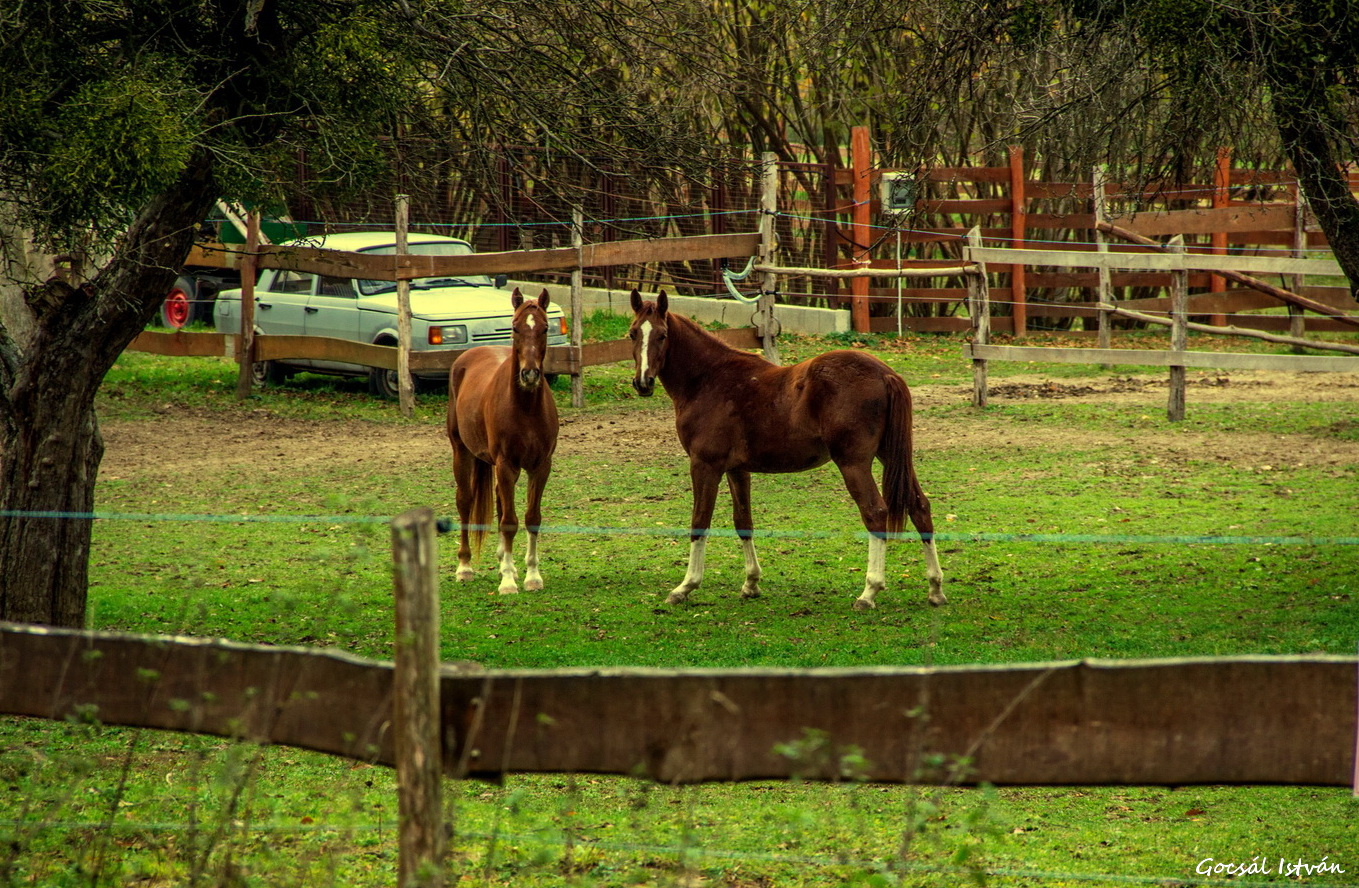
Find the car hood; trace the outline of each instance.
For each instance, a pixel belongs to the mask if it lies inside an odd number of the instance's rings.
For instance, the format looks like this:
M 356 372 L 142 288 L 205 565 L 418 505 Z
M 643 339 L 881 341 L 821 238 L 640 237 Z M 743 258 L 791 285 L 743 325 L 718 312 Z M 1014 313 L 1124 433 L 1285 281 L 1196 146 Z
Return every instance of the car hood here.
M 423 289 L 413 287 L 410 292 L 411 314 L 432 321 L 452 321 L 488 317 L 510 317 L 513 313 L 509 292 L 501 289 L 456 287 Z M 361 309 L 396 314 L 396 292 L 392 291 L 359 298 L 358 303 Z M 549 313 L 560 314 L 560 309 L 553 305 Z

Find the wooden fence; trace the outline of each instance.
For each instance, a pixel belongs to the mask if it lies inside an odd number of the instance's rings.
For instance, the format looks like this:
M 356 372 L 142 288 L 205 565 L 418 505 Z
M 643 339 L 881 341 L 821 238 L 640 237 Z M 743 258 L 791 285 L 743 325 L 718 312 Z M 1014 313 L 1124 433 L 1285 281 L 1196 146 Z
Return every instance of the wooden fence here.
M 173 356 L 225 356 L 241 363 L 239 396 L 248 394 L 251 365 L 267 360 L 304 359 L 335 361 L 395 371 L 447 371 L 460 352 L 453 350 L 413 352 L 406 343 L 390 346 L 303 335 L 254 335 L 252 325 L 254 277 L 257 269 L 284 269 L 327 276 L 398 282 L 398 306 L 404 306 L 405 319 L 401 327 L 409 334 L 409 308 L 399 292 L 407 282 L 418 278 L 530 273 L 551 269 L 594 267 L 705 258 L 749 257 L 768 250 L 772 235 L 769 231 L 578 245 L 574 247 L 449 256 L 412 255 L 399 250 L 393 255 L 376 255 L 307 247 L 257 243 L 258 218 L 252 217 L 252 232 L 245 244 L 196 247 L 187 264 L 242 270 L 241 331 L 235 334 L 145 331 L 132 342 L 129 349 Z M 621 341 L 587 346 L 581 342 L 580 279 L 576 273 L 569 313 L 573 344 L 549 348 L 544 370 L 574 376 L 573 399 L 579 401 L 582 368 L 631 358 L 631 353 Z M 721 338 L 739 347 L 770 347 L 771 336 L 761 338 L 752 328 L 721 331 Z M 409 378 L 403 374 L 402 410 L 410 413 Z M 404 220 L 398 219 L 398 232 L 404 228 Z
M 1188 248 L 1219 255 L 1301 257 L 1306 250 L 1324 249 L 1328 243 L 1300 200 L 1295 178 L 1286 172 L 1232 169 L 1230 151 L 1219 152 L 1214 182 L 1148 190 L 1103 180 L 1097 171 L 1086 181 L 1031 180 L 1023 149 L 1011 148 L 1007 166 L 924 168 L 906 173 L 914 178 L 919 197 L 912 209 L 895 215 L 883 208 L 879 186 L 884 176 L 904 173 L 875 168 L 865 128 L 851 145 L 849 166 L 835 173 L 841 196 L 853 189 L 852 201 L 838 207 L 839 268 L 920 269 L 958 264 L 967 232 L 976 227 L 987 242 L 1002 241 L 1012 249 L 1098 252 L 1097 217 L 1145 236 L 1184 236 Z M 1074 318 L 1094 318 L 1100 277 L 1093 265 L 992 263 L 993 330 L 1020 336 L 1037 324 L 1069 326 Z M 855 311 L 854 329 L 965 332 L 971 323 L 961 310 L 968 290 L 956 276 L 921 276 L 908 283 L 862 280 L 840 293 Z M 1207 267 L 1192 269 L 1185 283 L 1190 293 L 1189 311 L 1221 327 L 1231 315 L 1238 326 L 1269 330 L 1290 329 L 1291 318 L 1246 313 L 1280 305 L 1253 289 L 1235 285 Z M 1163 268 L 1118 268 L 1106 280 L 1129 309 L 1164 312 L 1172 275 Z M 1312 285 L 1294 276 L 1289 289 L 1339 310 L 1359 311 L 1346 286 L 1331 280 Z M 1344 329 L 1329 318 L 1308 317 L 1305 329 L 1319 331 Z M 1351 189 L 1359 192 L 1359 171 L 1350 172 Z
M 1350 785 L 1354 778 L 1357 658 L 1319 655 L 1171 659 L 1143 661 L 1090 660 L 997 666 L 781 670 L 637 669 L 485 670 L 445 664 L 438 681 L 442 768 L 453 776 L 522 772 L 582 772 L 642 775 L 664 782 L 860 777 L 881 782 L 980 782 L 1014 785 L 1256 783 Z M 394 666 L 325 650 L 249 645 L 226 641 L 73 631 L 0 624 L 0 713 L 59 719 L 84 714 L 106 723 L 192 732 L 293 746 L 386 765 L 397 762 L 392 731 Z M 775 747 L 824 736 L 806 760 L 781 754 Z M 862 754 L 862 770 L 841 772 L 851 751 Z
M 104 723 L 187 731 L 288 745 L 393 765 L 410 737 L 451 776 L 512 772 L 587 772 L 644 775 L 667 782 L 788 778 L 1015 784 L 1351 783 L 1355 777 L 1359 658 L 1351 656 L 1260 656 L 1130 661 L 1094 660 L 987 666 L 812 669 L 631 669 L 491 670 L 438 663 L 439 587 L 434 511 L 422 507 L 393 519 L 396 666 L 329 651 L 0 624 L 0 712 L 56 719 L 83 713 Z M 779 752 L 813 737 L 800 756 Z
M 435 513 L 424 507 L 393 519 L 395 663 L 366 660 L 335 651 L 232 643 L 228 641 L 81 631 L 0 622 L 0 714 L 97 720 L 101 724 L 173 730 L 307 749 L 397 768 L 400 818 L 398 885 L 430 871 L 418 884 L 438 886 L 443 854 L 441 777 L 493 776 L 511 772 L 609 773 L 676 783 L 790 778 L 938 784 L 1061 785 L 1309 784 L 1359 787 L 1359 658 L 1328 655 L 1077 661 L 983 666 L 813 669 L 625 669 L 491 670 L 439 663 L 439 585 Z
M 964 347 L 964 355 L 972 360 L 974 369 L 974 405 L 987 405 L 987 361 L 992 360 L 1076 363 L 1133 364 L 1168 367 L 1170 372 L 1168 419 L 1179 422 L 1185 415 L 1185 372 L 1188 367 L 1293 371 L 1359 372 L 1359 346 L 1323 343 L 1324 347 L 1351 352 L 1351 356 L 1268 355 L 1187 351 L 1187 333 L 1190 328 L 1187 283 L 1191 270 L 1205 270 L 1269 292 L 1271 297 L 1299 310 L 1307 308 L 1328 314 L 1347 329 L 1359 329 L 1359 319 L 1295 293 L 1262 284 L 1250 275 L 1262 273 L 1303 274 L 1338 274 L 1339 268 L 1333 260 L 1187 254 L 1179 238 L 1167 246 L 1139 252 L 1026 250 L 983 246 L 979 229 L 969 232 L 965 258 L 971 266 L 969 280 L 969 314 L 973 327 L 972 342 Z M 992 317 L 989 303 L 988 264 L 1002 263 L 1020 267 L 1035 265 L 1062 268 L 1096 268 L 1103 272 L 1093 308 L 1099 320 L 1100 348 L 1051 348 L 990 345 Z M 1150 270 L 1171 275 L 1170 319 L 1152 317 L 1112 302 L 1108 274 L 1111 269 Z M 1113 314 L 1166 323 L 1171 327 L 1171 349 L 1162 351 L 1109 348 L 1110 319 Z M 1250 335 L 1317 347 L 1318 343 L 1236 328 L 1193 325 L 1196 329 L 1223 334 Z

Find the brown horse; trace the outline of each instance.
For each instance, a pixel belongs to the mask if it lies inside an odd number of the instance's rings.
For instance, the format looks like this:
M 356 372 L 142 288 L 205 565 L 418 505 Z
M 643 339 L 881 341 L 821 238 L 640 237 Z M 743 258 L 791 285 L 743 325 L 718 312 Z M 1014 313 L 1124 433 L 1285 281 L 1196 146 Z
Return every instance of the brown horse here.
M 853 606 L 859 610 L 873 608 L 875 595 L 885 587 L 885 549 L 887 535 L 901 533 L 907 512 L 924 544 L 930 603 L 946 603 L 934 540 L 930 505 L 917 480 L 912 466 L 911 395 L 903 379 L 879 359 L 859 351 L 835 350 L 789 367 L 779 367 L 756 355 L 730 347 L 682 315 L 669 313 L 666 293 L 646 303 L 635 289 L 630 296 L 635 316 L 630 329 L 635 364 L 634 389 L 644 397 L 652 395 L 657 377 L 673 401 L 679 440 L 689 456 L 693 498 L 689 568 L 682 582 L 668 595 L 667 604 L 682 603 L 703 579 L 706 540 L 721 476 L 725 474 L 732 497 L 735 529 L 743 544 L 746 577 L 742 597 L 757 597 L 761 573 L 754 546 L 750 493 L 750 474 L 800 472 L 834 461 L 870 536 L 865 588 Z M 872 474 L 874 457 L 882 461 L 885 499 Z
M 510 298 L 514 308 L 512 346 L 479 346 L 461 353 L 450 369 L 447 432 L 452 448 L 460 531 L 457 580 L 471 579 L 473 548 L 479 554 L 490 517 L 492 482 L 499 521 L 500 594 L 518 593 L 518 578 L 513 557 L 513 542 L 519 525 L 514 505 L 515 489 L 521 470 L 528 474 L 525 516 L 528 538 L 524 587 L 531 591 L 544 587 L 539 568 L 538 535 L 541 524 L 541 498 L 551 470 L 559 426 L 557 408 L 542 371 L 547 348 L 549 294 L 545 289 L 536 301 L 525 300 L 517 287 Z

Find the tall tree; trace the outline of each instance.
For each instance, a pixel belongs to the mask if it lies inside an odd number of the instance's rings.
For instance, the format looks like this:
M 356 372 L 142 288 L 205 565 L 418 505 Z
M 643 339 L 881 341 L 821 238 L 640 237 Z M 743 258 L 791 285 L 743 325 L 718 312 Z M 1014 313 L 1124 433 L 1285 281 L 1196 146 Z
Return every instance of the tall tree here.
M 72 626 L 83 625 L 95 481 L 103 447 L 94 408 L 95 393 L 117 356 L 151 319 L 192 245 L 196 228 L 218 198 L 268 196 L 282 153 L 304 145 L 335 183 L 353 181 L 380 159 L 372 147 L 390 129 L 396 110 L 418 102 L 415 77 L 400 77 L 404 57 L 379 30 L 373 4 L 355 0 L 56 0 L 50 3 L 4 4 L 0 41 L 0 328 L 0 618 Z
M 1083 145 L 1082 162 L 1111 158 L 1125 167 L 1138 167 L 1146 180 L 1186 178 L 1193 168 L 1210 165 L 1217 146 L 1231 147 L 1241 161 L 1271 166 L 1284 158 L 1291 164 L 1314 212 L 1353 288 L 1359 288 L 1359 205 L 1347 184 L 1346 169 L 1359 159 L 1359 5 L 1341 0 L 1154 0 L 1133 4 L 1120 0 L 1021 0 L 1013 6 L 992 8 L 990 15 L 1008 23 L 1013 60 L 1053 60 L 1036 68 L 1046 74 L 1020 96 L 1022 132 L 1047 144 Z M 1080 132 L 1076 140 L 1059 138 Z

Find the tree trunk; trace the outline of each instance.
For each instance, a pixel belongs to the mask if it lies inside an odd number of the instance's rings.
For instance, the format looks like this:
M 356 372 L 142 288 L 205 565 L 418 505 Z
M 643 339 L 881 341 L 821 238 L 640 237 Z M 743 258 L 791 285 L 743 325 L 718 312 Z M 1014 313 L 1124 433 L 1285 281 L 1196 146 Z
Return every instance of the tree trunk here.
M 198 157 L 176 184 L 150 203 L 120 241 L 116 257 L 82 288 L 51 282 L 33 282 L 16 308 L 32 313 L 32 336 L 13 338 L 0 333 L 0 479 L 0 619 L 81 628 L 85 621 L 88 569 L 95 485 L 103 446 L 94 409 L 95 396 L 110 366 L 154 315 L 192 246 L 194 229 L 216 199 L 209 157 Z
M 1276 76 L 1272 89 L 1273 111 L 1282 141 L 1310 207 L 1327 238 L 1332 252 L 1349 280 L 1352 294 L 1359 294 L 1359 204 L 1350 190 L 1346 174 L 1340 164 L 1331 139 L 1333 115 L 1325 96 L 1325 91 L 1307 84 L 1283 82 Z

